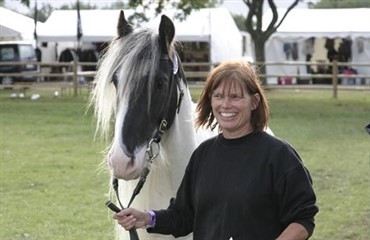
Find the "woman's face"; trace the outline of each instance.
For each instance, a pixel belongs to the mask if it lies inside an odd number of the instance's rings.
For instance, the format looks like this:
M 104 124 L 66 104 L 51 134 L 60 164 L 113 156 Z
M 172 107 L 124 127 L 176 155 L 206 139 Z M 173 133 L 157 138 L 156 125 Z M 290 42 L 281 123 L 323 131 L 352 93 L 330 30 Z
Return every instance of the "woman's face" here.
M 248 134 L 253 131 L 252 127 L 250 123 L 251 112 L 258 106 L 259 99 L 259 95 L 255 94 L 251 96 L 243 87 L 238 86 L 238 84 L 233 83 L 227 84 L 223 83 L 213 91 L 211 98 L 212 111 L 218 123 L 222 130 L 222 133 L 225 138 L 237 138 Z

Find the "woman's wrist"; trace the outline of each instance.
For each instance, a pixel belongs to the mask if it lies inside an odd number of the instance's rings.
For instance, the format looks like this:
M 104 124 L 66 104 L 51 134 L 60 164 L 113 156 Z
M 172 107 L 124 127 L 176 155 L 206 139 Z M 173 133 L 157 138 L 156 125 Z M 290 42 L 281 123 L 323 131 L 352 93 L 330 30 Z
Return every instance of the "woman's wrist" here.
M 156 220 L 156 213 L 155 215 L 154 211 L 150 210 L 145 210 L 145 212 L 149 214 L 149 220 L 147 221 L 145 226 L 143 227 L 146 228 L 153 228 L 155 226 Z

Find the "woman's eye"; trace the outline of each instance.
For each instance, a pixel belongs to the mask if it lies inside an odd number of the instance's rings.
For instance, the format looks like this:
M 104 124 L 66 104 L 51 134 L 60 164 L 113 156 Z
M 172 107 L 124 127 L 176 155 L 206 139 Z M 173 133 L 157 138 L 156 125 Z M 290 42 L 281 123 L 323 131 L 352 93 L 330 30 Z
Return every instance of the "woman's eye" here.
M 242 96 L 236 95 L 231 95 L 230 97 L 233 99 L 238 99 L 242 98 Z
M 222 95 L 220 94 L 213 94 L 213 97 L 217 99 L 223 98 L 222 97 Z

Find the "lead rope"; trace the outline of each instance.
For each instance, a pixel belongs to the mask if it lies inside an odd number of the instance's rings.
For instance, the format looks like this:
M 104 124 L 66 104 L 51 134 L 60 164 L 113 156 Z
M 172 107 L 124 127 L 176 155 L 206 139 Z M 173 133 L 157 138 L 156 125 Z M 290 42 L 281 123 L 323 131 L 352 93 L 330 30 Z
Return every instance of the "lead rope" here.
M 113 187 L 116 194 L 116 197 L 121 208 L 121 209 L 125 209 L 124 208 L 120 200 L 118 192 L 118 179 L 114 178 L 112 182 Z M 129 232 L 130 240 L 140 240 L 137 232 L 136 228 L 133 228 L 129 230 Z M 119 208 L 117 212 L 121 211 L 120 210 Z
M 160 147 L 159 143 L 161 139 L 160 135 L 161 136 L 167 128 L 168 122 L 164 119 L 163 119 L 158 130 L 157 136 L 153 138 L 149 141 L 148 146 L 146 152 L 148 155 L 148 160 L 147 158 L 148 163 L 146 167 L 144 168 L 142 172 L 139 180 L 133 192 L 129 202 L 127 208 L 130 207 L 130 206 L 135 198 L 140 192 L 146 180 L 151 168 L 151 165 L 154 159 L 159 155 L 160 151 Z M 120 200 L 119 196 L 118 187 L 118 179 L 114 178 L 112 182 L 113 188 L 116 194 L 116 197 L 121 208 L 122 209 L 124 209 L 123 205 Z M 130 239 L 133 240 L 139 240 L 139 238 L 137 232 L 135 228 L 129 230 Z M 157 145 L 157 151 L 155 154 L 153 148 L 153 144 Z
M 146 152 L 148 155 L 148 163 L 146 167 L 144 168 L 142 172 L 139 180 L 133 192 L 130 200 L 128 204 L 128 208 L 131 205 L 134 199 L 140 192 L 142 188 L 146 181 L 146 180 L 151 168 L 151 165 L 154 159 L 158 156 L 160 151 L 160 147 L 159 142 L 160 142 L 160 138 L 152 138 L 149 143 Z M 153 154 L 153 147 L 152 147 L 154 143 L 156 143 L 158 151 L 156 154 Z
M 129 202 L 127 208 L 130 207 L 134 199 L 140 192 L 143 186 L 150 171 L 151 165 L 154 159 L 158 156 L 160 151 L 160 147 L 159 142 L 160 142 L 160 138 L 152 138 L 149 143 L 146 152 L 148 155 L 148 163 L 146 167 L 143 170 L 140 176 L 140 178 L 133 192 Z M 120 206 L 122 209 L 124 208 L 122 203 L 120 200 L 118 186 L 118 179 L 114 178 L 112 182 L 112 185 L 114 190 L 116 194 L 116 197 Z M 157 145 L 158 152 L 155 154 L 153 154 L 153 143 L 156 143 Z

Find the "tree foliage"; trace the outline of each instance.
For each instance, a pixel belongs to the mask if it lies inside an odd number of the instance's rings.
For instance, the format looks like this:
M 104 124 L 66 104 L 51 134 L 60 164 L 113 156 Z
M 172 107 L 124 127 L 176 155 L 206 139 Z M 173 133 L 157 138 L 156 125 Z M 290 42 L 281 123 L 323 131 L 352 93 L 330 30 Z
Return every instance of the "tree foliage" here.
M 95 5 L 89 3 L 79 2 L 80 9 L 82 10 L 82 9 L 86 10 L 91 9 L 95 9 L 99 8 Z M 77 9 L 77 2 L 76 2 L 72 4 L 65 4 L 63 5 L 58 9 L 63 10 L 73 10 Z
M 102 8 L 104 9 L 125 9 L 127 8 L 127 4 L 123 1 L 121 1 L 117 0 L 115 3 L 111 3 L 109 6 L 105 7 Z
M 155 9 L 156 13 L 160 13 L 167 5 L 171 5 L 172 7 L 176 9 L 180 9 L 187 15 L 194 9 L 213 7 L 219 1 L 215 0 L 183 0 L 179 1 L 163 0 L 159 0 L 155 1 Z M 143 6 L 144 8 L 148 8 L 152 6 L 154 6 L 153 5 L 152 1 L 140 0 L 129 0 L 128 5 L 129 7 L 134 8 L 138 7 L 139 6 Z
M 311 4 L 311 8 L 370 8 L 370 1 L 368 0 L 321 0 L 320 2 L 314 3 Z
M 233 14 L 233 18 L 237 26 L 240 31 L 245 31 L 246 33 L 247 29 L 245 23 L 246 18 L 245 17 L 244 15 L 240 14 Z
M 65 4 L 58 8 L 54 8 L 51 4 L 47 3 L 48 4 L 42 3 L 41 8 L 39 4 L 32 6 L 31 5 L 30 0 L 17 0 L 21 3 L 26 6 L 30 9 L 29 13 L 27 14 L 26 15 L 32 18 L 34 18 L 37 7 L 37 20 L 41 22 L 45 22 L 52 12 L 52 11 L 56 9 L 67 10 L 77 9 L 77 0 L 76 1 L 75 3 L 69 4 Z M 99 8 L 95 5 L 88 3 L 80 2 L 80 9 L 96 9 Z M 4 1 L 0 0 L 0 3 Z
M 190 14 L 193 9 L 208 8 L 214 7 L 218 2 L 218 0 L 182 0 L 178 1 L 168 0 L 158 0 L 154 1 L 140 0 L 129 0 L 127 6 L 128 8 L 136 10 L 133 16 L 129 17 L 130 22 L 140 22 L 149 20 L 147 14 L 148 11 L 153 11 L 157 14 L 160 14 L 165 8 L 175 9 L 179 10 L 175 14 L 175 18 L 183 20 L 187 18 L 185 17 Z
M 50 4 L 42 4 L 42 6 L 37 6 L 37 21 L 41 22 L 45 22 L 50 15 L 54 9 Z M 34 18 L 36 10 L 36 6 L 32 8 L 31 7 L 30 13 L 28 15 L 29 17 Z
M 30 7 L 30 0 L 21 0 L 21 3 L 27 6 L 28 7 Z

